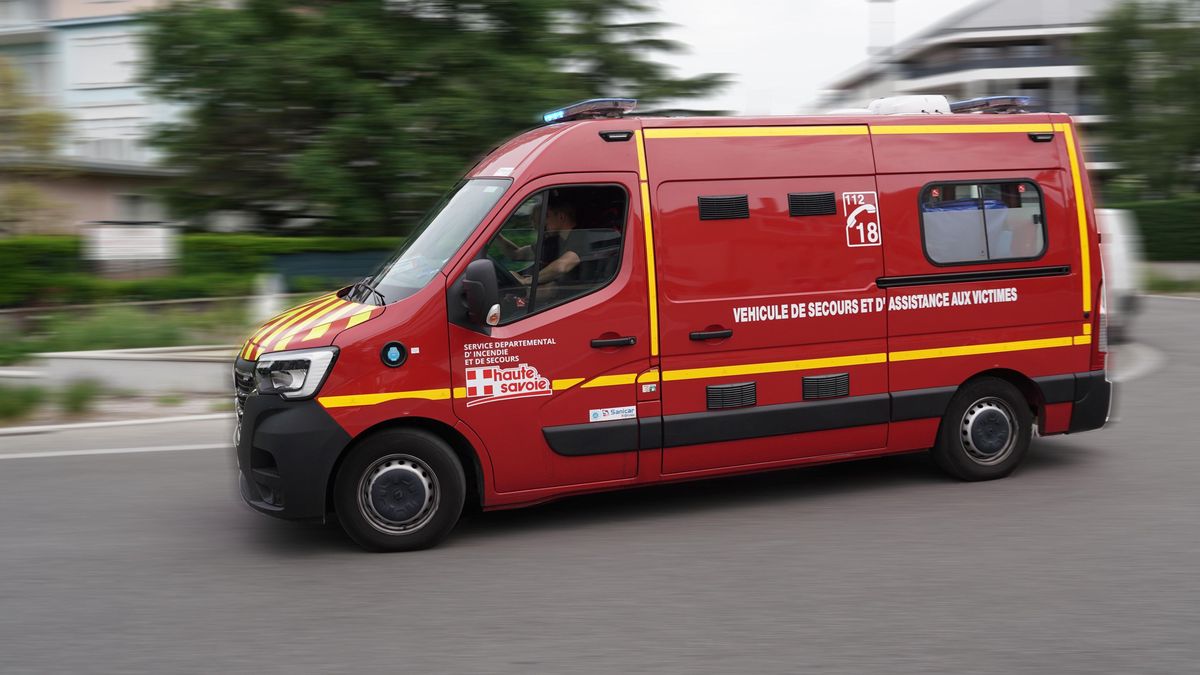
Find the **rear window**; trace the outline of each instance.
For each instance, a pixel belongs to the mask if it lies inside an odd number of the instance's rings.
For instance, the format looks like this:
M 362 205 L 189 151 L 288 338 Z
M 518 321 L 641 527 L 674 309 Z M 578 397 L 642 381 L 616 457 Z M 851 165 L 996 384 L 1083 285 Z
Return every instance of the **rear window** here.
M 925 186 L 920 197 L 920 209 L 923 244 L 927 256 L 935 265 L 946 265 L 1029 260 L 1041 257 L 1046 249 L 1045 219 L 1041 193 L 1035 183 L 1023 180 L 961 183 L 936 183 Z

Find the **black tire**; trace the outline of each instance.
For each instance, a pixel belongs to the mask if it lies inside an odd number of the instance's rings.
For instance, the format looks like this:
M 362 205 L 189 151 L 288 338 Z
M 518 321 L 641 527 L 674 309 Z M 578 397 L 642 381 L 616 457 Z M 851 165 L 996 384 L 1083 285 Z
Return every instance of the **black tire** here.
M 342 463 L 334 482 L 334 506 L 339 522 L 351 538 L 364 549 L 375 551 L 407 551 L 428 548 L 443 540 L 456 525 L 464 506 L 466 487 L 464 471 L 456 455 L 446 443 L 433 434 L 417 429 L 394 429 L 376 433 L 356 445 Z
M 956 478 L 967 481 L 993 480 L 1007 476 L 1017 468 L 1027 454 L 1032 435 L 1033 415 L 1025 398 L 1015 386 L 1004 380 L 992 377 L 983 377 L 964 384 L 953 398 L 942 420 L 935 445 L 931 453 L 939 467 Z

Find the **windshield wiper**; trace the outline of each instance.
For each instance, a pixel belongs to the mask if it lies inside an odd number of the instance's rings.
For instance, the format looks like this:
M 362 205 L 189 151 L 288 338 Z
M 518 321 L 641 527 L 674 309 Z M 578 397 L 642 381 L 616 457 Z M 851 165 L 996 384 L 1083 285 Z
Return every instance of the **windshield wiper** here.
M 369 284 L 373 277 L 365 277 L 353 285 L 352 290 L 356 299 L 360 294 L 364 295 L 363 300 L 372 296 L 378 298 L 378 304 L 381 306 L 386 304 L 386 297 L 379 291 Z

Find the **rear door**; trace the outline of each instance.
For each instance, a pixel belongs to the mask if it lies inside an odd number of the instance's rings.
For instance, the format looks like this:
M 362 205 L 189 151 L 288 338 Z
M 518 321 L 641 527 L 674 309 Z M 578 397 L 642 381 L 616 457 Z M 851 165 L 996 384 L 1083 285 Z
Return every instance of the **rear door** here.
M 870 143 L 864 126 L 704 129 L 689 137 L 683 128 L 662 135 L 646 130 L 648 162 L 656 209 L 654 226 L 660 309 L 664 474 L 676 474 L 759 464 L 784 463 L 815 455 L 852 453 L 884 447 L 887 433 L 885 315 L 875 281 L 883 272 L 881 241 L 887 236 L 887 213 L 879 213 Z
M 649 364 L 648 298 L 643 249 L 640 245 L 641 215 L 636 173 L 554 175 L 531 182 L 510 200 L 507 212 L 490 227 L 471 259 L 492 258 L 500 280 L 500 325 L 490 328 L 475 326 L 451 313 L 450 336 L 455 413 L 482 439 L 492 460 L 496 489 L 501 492 L 631 479 L 637 474 L 638 427 L 634 380 Z M 567 273 L 545 271 L 564 257 L 573 263 Z

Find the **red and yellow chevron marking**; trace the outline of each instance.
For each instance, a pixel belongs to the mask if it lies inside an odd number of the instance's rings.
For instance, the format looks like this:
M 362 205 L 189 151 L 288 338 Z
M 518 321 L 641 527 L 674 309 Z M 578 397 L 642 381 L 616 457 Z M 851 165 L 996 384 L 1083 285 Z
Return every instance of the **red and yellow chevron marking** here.
M 382 307 L 349 302 L 330 294 L 315 299 L 283 313 L 265 323 L 243 346 L 240 352 L 241 359 L 255 360 L 264 353 L 303 348 L 318 340 L 331 331 L 335 334 L 340 331 L 368 321 L 382 313 Z

